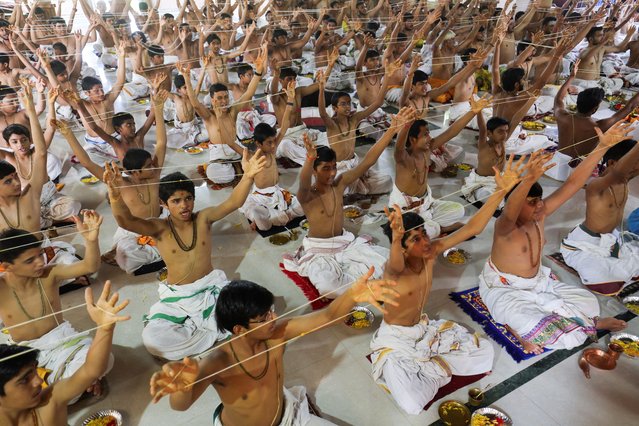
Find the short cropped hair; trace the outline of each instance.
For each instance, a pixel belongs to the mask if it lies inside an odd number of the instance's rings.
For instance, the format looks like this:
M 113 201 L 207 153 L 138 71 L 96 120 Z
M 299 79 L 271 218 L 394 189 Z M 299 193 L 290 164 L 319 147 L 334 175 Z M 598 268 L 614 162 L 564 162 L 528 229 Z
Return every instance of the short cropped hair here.
M 11 229 L 13 228 L 0 232 L 0 262 L 13 263 L 21 254 L 30 249 L 40 247 L 42 243 L 33 233 L 20 229 Z
M 193 196 L 195 196 L 195 190 L 194 183 L 186 176 L 180 172 L 175 172 L 161 178 L 159 188 L 159 197 L 162 202 L 166 203 L 171 196 L 177 191 L 183 190 L 189 193 Z
M 245 280 L 233 280 L 221 290 L 216 302 L 215 311 L 215 317 L 220 331 L 227 331 L 232 332 L 233 328 L 237 325 L 248 328 L 251 319 L 264 315 L 269 312 L 274 302 L 274 295 L 267 289 L 253 282 Z
M 402 214 L 402 218 L 403 226 L 406 231 L 402 237 L 401 244 L 403 248 L 406 248 L 405 244 L 406 240 L 409 236 L 409 230 L 417 229 L 423 226 L 425 222 L 423 218 L 418 214 L 414 212 L 410 211 Z M 388 222 L 382 225 L 383 233 L 388 237 L 390 242 L 392 242 L 392 230 L 390 226 L 390 222 Z

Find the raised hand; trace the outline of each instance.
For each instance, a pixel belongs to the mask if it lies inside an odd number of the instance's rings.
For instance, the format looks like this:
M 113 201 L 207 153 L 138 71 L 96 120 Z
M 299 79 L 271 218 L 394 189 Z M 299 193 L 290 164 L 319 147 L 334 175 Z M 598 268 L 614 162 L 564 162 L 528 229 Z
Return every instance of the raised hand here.
M 417 54 L 414 54 L 412 58 L 411 64 L 409 70 L 409 74 L 411 74 L 415 72 L 419 67 L 422 64 L 421 59 L 421 55 Z
M 474 53 L 470 55 L 470 59 L 469 62 L 474 66 L 481 66 L 486 59 L 489 53 L 492 49 L 493 48 L 486 47 L 482 47 Z
M 325 87 L 327 79 L 327 77 L 324 71 L 325 70 L 319 69 L 321 70 L 318 70 L 316 75 L 316 79 L 319 84 L 320 88 L 322 89 Z
M 154 105 L 162 108 L 166 101 L 169 96 L 169 92 L 168 91 L 164 89 L 159 89 L 161 90 L 157 90 L 153 95 L 152 98 Z
M 317 157 L 317 153 L 316 148 L 313 142 L 309 136 L 308 133 L 304 133 L 303 138 L 304 144 L 305 146 L 307 159 L 315 160 Z
M 167 77 L 166 73 L 164 73 L 156 72 L 152 78 L 147 78 L 148 81 L 150 85 L 153 90 L 152 93 L 157 93 L 162 84 L 166 79 Z M 187 78 L 186 75 L 185 78 Z
M 295 102 L 296 97 L 296 93 L 295 89 L 296 87 L 296 83 L 293 79 L 293 81 L 289 82 L 285 90 L 287 97 L 287 102 L 291 103 Z
M 603 133 L 599 127 L 595 127 L 595 130 L 599 139 L 600 145 L 606 149 L 611 147 L 626 139 L 630 139 L 630 134 L 634 129 L 633 124 L 627 122 L 622 120 L 617 122 L 604 133 Z
M 120 187 L 123 186 L 123 179 L 120 170 L 115 162 L 108 163 L 108 161 L 105 165 L 105 170 L 103 176 L 103 180 L 107 186 L 108 191 L 111 199 L 118 199 L 120 196 Z
M 531 42 L 534 45 L 540 45 L 544 39 L 544 34 L 543 30 L 538 30 L 540 31 L 535 32 L 532 37 Z
M 257 73 L 262 74 L 265 72 L 266 65 L 268 62 L 268 44 L 264 43 L 261 47 L 258 55 L 254 62 L 256 71 Z
M 364 37 L 364 43 L 369 49 L 374 48 L 375 44 L 376 46 L 376 41 L 374 37 L 373 38 L 370 34 L 366 34 Z
M 18 92 L 21 100 L 25 107 L 29 106 L 33 106 L 33 98 L 31 82 L 25 78 L 19 78 L 19 85 L 22 89 Z
M 385 58 L 384 61 L 385 75 L 390 76 L 391 76 L 396 72 L 403 67 L 403 62 L 399 59 L 392 61 L 391 62 L 389 58 Z
M 426 20 L 429 26 L 431 25 L 440 18 L 442 11 L 441 7 L 437 7 L 434 11 L 428 13 Z
M 63 136 L 67 136 L 71 134 L 72 132 L 71 128 L 68 122 L 62 120 L 52 119 L 49 124 L 55 128 L 60 131 L 60 132 Z
M 131 316 L 117 316 L 118 313 L 128 306 L 129 302 L 127 299 L 118 305 L 119 295 L 117 292 L 111 295 L 111 282 L 107 280 L 97 302 L 94 302 L 93 289 L 89 286 L 85 291 L 85 301 L 89 315 L 96 324 L 102 328 L 114 329 L 115 323 L 129 320 Z
M 412 122 L 415 118 L 416 113 L 414 108 L 410 107 L 403 107 L 398 113 L 391 118 L 391 126 L 397 133 L 403 126 Z
M 539 150 L 532 153 L 527 164 L 526 163 L 525 169 L 528 173 L 523 178 L 535 182 L 549 169 L 555 165 L 555 162 L 548 165 L 545 164 L 553 158 L 553 153 L 546 153 L 545 154 L 543 150 Z
M 338 47 L 334 47 L 329 54 L 328 59 L 328 67 L 330 67 L 332 68 L 338 59 L 339 57 L 339 52 L 337 48 Z
M 182 61 L 178 61 L 175 65 L 175 66 L 179 73 L 185 77 L 185 79 L 190 77 L 190 63 L 187 63 Z
M 250 178 L 253 178 L 259 173 L 263 170 L 266 164 L 266 156 L 262 155 L 261 149 L 258 149 L 253 156 L 249 160 L 248 151 L 246 148 L 243 151 L 242 162 L 241 162 L 244 175 Z
M 87 241 L 97 241 L 99 234 L 99 229 L 103 221 L 103 217 L 93 210 L 84 210 L 79 213 L 83 215 L 81 219 L 80 216 L 73 216 L 73 219 L 76 225 L 77 230 L 83 237 Z
M 570 77 L 573 78 L 577 75 L 581 59 L 579 58 L 577 58 L 573 64 L 572 71 L 571 69 Z
M 481 112 L 484 109 L 490 106 L 492 102 L 492 97 L 486 94 L 476 101 L 473 95 L 469 97 L 469 103 L 471 107 L 471 111 L 477 114 Z
M 164 364 L 161 371 L 154 373 L 150 381 L 150 392 L 153 398 L 153 403 L 157 403 L 161 398 L 167 395 L 185 390 L 193 384 L 197 379 L 199 375 L 199 367 L 198 362 L 190 358 L 186 357 L 180 362 L 171 362 Z
M 401 241 L 404 235 L 405 231 L 403 223 L 402 213 L 400 207 L 396 204 L 393 205 L 393 210 L 389 210 L 387 206 L 384 207 L 384 211 L 387 218 L 389 222 L 392 233 L 392 241 Z
M 371 267 L 368 272 L 363 275 L 353 284 L 349 290 L 354 301 L 358 303 L 368 303 L 376 307 L 386 315 L 387 311 L 384 307 L 389 304 L 393 306 L 399 306 L 397 300 L 400 296 L 398 292 L 391 288 L 397 285 L 395 281 L 389 280 L 369 280 L 374 272 L 374 267 Z M 383 306 L 378 302 L 383 302 Z
M 523 163 L 525 157 L 522 156 L 513 167 L 513 156 L 511 153 L 505 165 L 503 172 L 493 165 L 493 170 L 495 173 L 495 179 L 497 186 L 497 190 L 507 192 L 509 191 L 521 181 L 523 173 L 526 169 Z
M 47 86 L 47 82 L 42 78 L 38 78 L 35 85 L 36 89 L 38 93 L 42 94 L 44 93 Z
M 117 48 L 117 54 L 121 56 L 126 56 L 127 42 L 126 40 L 120 40 L 120 41 Z

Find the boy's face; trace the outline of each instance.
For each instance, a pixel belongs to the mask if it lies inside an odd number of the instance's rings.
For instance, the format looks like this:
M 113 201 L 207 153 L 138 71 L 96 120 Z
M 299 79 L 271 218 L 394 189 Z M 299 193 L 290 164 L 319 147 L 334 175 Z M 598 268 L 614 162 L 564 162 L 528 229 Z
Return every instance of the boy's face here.
M 229 104 L 229 95 L 228 91 L 221 90 L 223 91 L 214 92 L 212 99 L 212 105 L 217 107 L 226 108 Z
M 117 128 L 115 129 L 122 137 L 131 138 L 135 136 L 136 130 L 136 125 L 134 120 L 132 119 L 127 119 Z
M 171 217 L 177 219 L 175 220 L 187 221 L 191 220 L 192 213 L 194 206 L 194 195 L 184 190 L 177 190 L 168 199 L 166 203 L 162 203 L 164 207 L 168 208 Z
M 419 258 L 429 258 L 433 253 L 430 239 L 427 234 L 423 226 L 408 231 L 408 236 L 405 240 L 404 244 L 408 257 Z
M 525 202 L 520 212 L 518 221 L 525 223 L 532 221 L 538 221 L 542 219 L 544 214 L 545 208 L 544 202 L 542 197 L 527 197 Z
M 103 87 L 101 84 L 97 84 L 94 86 L 89 90 L 85 91 L 85 92 L 91 102 L 100 102 L 104 101 L 105 97 L 105 93 L 104 92 Z
M 494 143 L 503 144 L 505 143 L 508 137 L 509 127 L 508 125 L 503 125 L 498 127 L 492 131 L 487 131 L 487 134 L 490 140 L 494 142 Z
M 4 72 L 3 73 L 10 71 L 10 67 L 9 62 L 0 62 L 0 72 Z
M 130 173 L 134 174 L 137 178 L 143 180 L 147 179 L 151 179 L 155 177 L 155 166 L 152 158 L 148 158 L 140 170 L 131 171 Z
M 261 149 L 264 154 L 274 154 L 276 149 L 276 138 L 273 136 L 269 137 L 267 137 L 262 143 L 256 142 L 256 146 L 257 145 L 259 149 Z
M 349 116 L 351 113 L 351 100 L 349 96 L 343 96 L 338 99 L 337 103 L 334 107 L 335 112 L 340 115 L 345 115 Z
M 248 84 L 252 80 L 254 75 L 254 71 L 251 69 L 252 70 L 247 70 L 244 74 L 239 77 L 240 82 L 244 84 Z
M 281 46 L 285 45 L 287 40 L 286 36 L 282 35 L 280 35 L 276 37 L 275 38 L 274 42 L 275 40 L 276 45 Z
M 365 65 L 367 69 L 368 70 L 376 70 L 380 69 L 381 65 L 381 58 L 378 56 L 374 57 L 366 58 Z
M 292 76 L 287 76 L 282 79 L 283 88 L 284 87 L 288 87 L 289 84 L 296 81 L 296 77 Z
M 422 126 L 417 137 L 418 138 L 412 137 L 411 140 L 411 145 L 413 148 L 422 149 L 426 148 L 430 143 L 432 139 L 430 133 L 428 126 Z
M 65 35 L 66 33 L 66 25 L 65 25 L 61 23 L 55 23 L 53 26 L 54 33 L 57 35 Z
M 16 171 L 13 173 L 6 176 L 0 180 L 0 197 L 13 197 L 20 196 L 21 192 L 21 183 Z
M 150 62 L 154 65 L 156 66 L 164 64 L 164 54 L 160 54 L 162 55 L 155 55 L 150 57 Z
M 209 47 L 211 51 L 216 53 L 220 51 L 221 45 L 220 41 L 216 39 L 215 39 L 213 40 L 212 40 Z
M 29 153 L 31 142 L 30 138 L 24 135 L 17 134 L 13 133 L 9 138 L 8 143 L 10 147 L 15 153 L 19 153 L 24 155 Z
M 17 375 L 6 383 L 4 387 L 5 396 L 0 397 L 0 406 L 5 409 L 18 411 L 23 410 L 28 410 L 47 405 L 52 394 L 50 387 L 46 389 L 42 388 L 43 379 L 40 378 L 37 373 L 37 366 L 34 364 L 23 367 Z
M 0 103 L 0 107 L 2 112 L 9 115 L 15 114 L 18 110 L 19 105 L 19 101 L 17 95 L 12 93 L 5 96 Z
M 63 71 L 63 72 L 57 75 L 56 76 L 57 81 L 60 83 L 65 83 L 69 81 L 68 77 L 68 73 L 67 71 Z
M 45 272 L 45 263 L 41 248 L 39 247 L 34 247 L 26 250 L 22 253 L 11 263 L 7 262 L 2 263 L 6 271 L 21 277 L 38 278 L 43 276 Z
M 337 168 L 335 160 L 328 162 L 320 162 L 314 169 L 314 175 L 318 184 L 328 186 L 332 185 L 336 176 L 337 172 Z
M 422 80 L 424 81 L 419 81 L 415 83 L 412 85 L 413 93 L 416 95 L 421 96 L 425 96 L 428 92 L 428 84 L 426 80 Z

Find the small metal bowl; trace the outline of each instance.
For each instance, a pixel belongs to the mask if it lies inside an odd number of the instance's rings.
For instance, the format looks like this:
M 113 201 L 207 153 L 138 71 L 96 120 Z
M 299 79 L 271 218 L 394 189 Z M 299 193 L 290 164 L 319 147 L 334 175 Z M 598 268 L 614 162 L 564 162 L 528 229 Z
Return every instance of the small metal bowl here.
M 353 205 L 348 205 L 343 207 L 344 216 L 349 219 L 355 219 L 359 218 L 364 215 L 364 210 L 361 208 L 357 206 Z
M 475 411 L 472 415 L 470 425 L 473 426 L 473 419 L 475 419 L 480 415 L 495 419 L 501 419 L 505 426 L 512 426 L 512 419 L 507 415 L 501 411 L 491 407 L 483 407 L 485 408 L 480 408 Z
M 367 328 L 371 326 L 375 318 L 371 310 L 365 307 L 359 306 L 355 306 L 351 311 L 349 316 L 345 319 L 344 323 L 348 326 L 352 328 L 358 329 Z M 358 316 L 363 316 L 363 318 L 358 318 Z
M 639 296 L 626 296 L 622 301 L 622 302 L 627 309 L 635 314 L 639 315 Z
M 80 178 L 80 181 L 84 184 L 89 185 L 93 185 L 101 181 L 100 180 L 100 179 L 92 175 L 85 175 Z
M 168 276 L 168 270 L 165 266 L 165 268 L 163 268 L 157 272 L 156 277 L 158 281 L 162 282 L 166 280 Z
M 612 335 L 611 334 L 610 341 L 611 343 L 615 343 L 623 348 L 624 347 L 618 342 L 622 340 L 627 340 L 633 342 L 639 342 L 639 336 L 633 335 L 628 333 L 620 332 L 621 333 L 616 333 Z M 624 348 L 624 355 L 625 355 L 631 358 L 638 358 L 639 356 L 634 356 L 627 353 Z
M 448 400 L 440 404 L 438 410 L 439 417 L 447 426 L 462 425 L 467 425 L 471 418 L 471 413 L 467 406 L 460 402 L 452 400 Z
M 291 239 L 291 237 L 289 233 L 278 233 L 280 234 L 271 235 L 273 236 L 269 237 L 269 242 L 274 245 L 278 245 L 279 246 L 287 244 Z
M 462 266 L 467 265 L 471 261 L 472 257 L 470 253 L 465 250 L 458 248 L 453 247 L 443 252 L 442 256 L 446 264 L 457 266 Z M 452 255 L 456 253 L 460 253 L 464 259 L 462 263 L 453 262 L 450 257 Z
M 114 418 L 116 422 L 116 426 L 122 426 L 123 422 L 122 423 L 122 418 L 123 418 L 121 413 L 115 410 L 102 410 L 93 414 L 85 419 L 81 425 L 86 426 L 93 420 L 97 420 L 104 417 L 110 416 Z

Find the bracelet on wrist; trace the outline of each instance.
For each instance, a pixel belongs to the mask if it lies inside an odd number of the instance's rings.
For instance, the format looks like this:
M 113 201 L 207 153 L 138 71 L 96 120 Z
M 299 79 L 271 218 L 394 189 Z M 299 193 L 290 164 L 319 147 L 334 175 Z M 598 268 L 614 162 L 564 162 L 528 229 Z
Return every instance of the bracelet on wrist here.
M 314 156 L 310 156 L 308 155 L 307 154 L 306 159 L 310 161 L 316 161 L 314 160 L 318 157 Z
M 254 71 L 254 75 L 257 76 L 261 77 L 263 74 L 256 71 Z
M 290 106 L 294 106 L 294 103 L 292 102 L 287 101 L 286 105 Z

